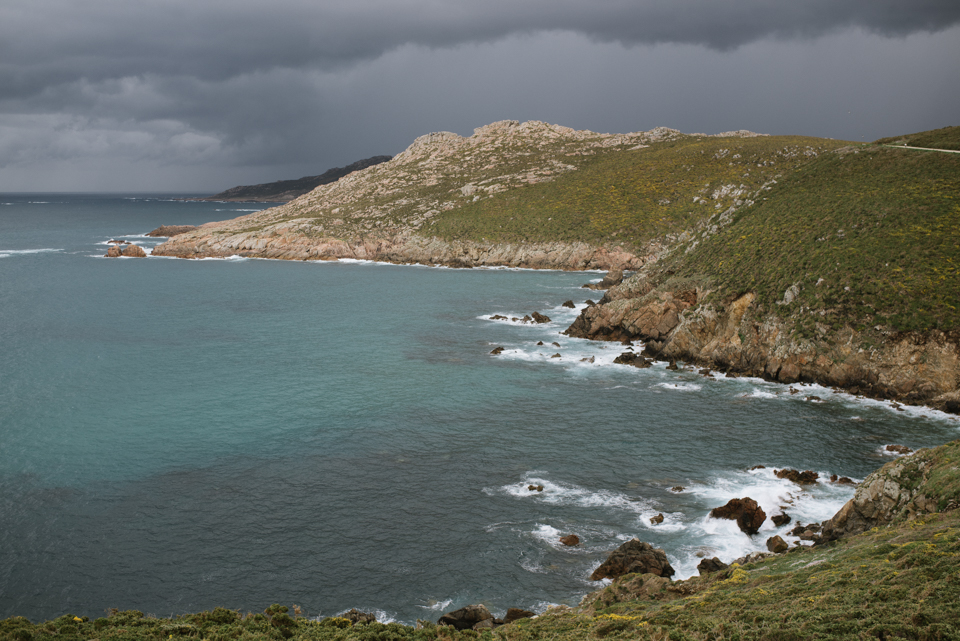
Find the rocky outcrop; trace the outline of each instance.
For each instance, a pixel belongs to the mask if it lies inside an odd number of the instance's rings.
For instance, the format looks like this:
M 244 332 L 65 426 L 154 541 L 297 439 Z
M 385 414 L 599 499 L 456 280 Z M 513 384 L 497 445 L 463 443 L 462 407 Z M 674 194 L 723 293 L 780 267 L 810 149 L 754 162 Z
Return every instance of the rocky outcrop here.
M 122 251 L 122 255 L 126 257 L 146 257 L 147 255 L 145 251 L 140 247 L 134 244 L 129 244 L 124 247 Z
M 108 248 L 107 254 L 106 252 L 105 257 L 118 257 L 122 256 L 122 247 L 118 245 L 113 245 Z
M 590 579 L 595 581 L 607 578 L 614 579 L 629 573 L 652 574 L 661 577 L 670 577 L 675 573 L 663 550 L 655 548 L 651 545 L 635 538 L 626 542 L 612 552 L 608 558 L 591 574 Z
M 780 470 L 775 470 L 774 473 L 777 478 L 789 480 L 800 485 L 813 484 L 817 482 L 819 477 L 818 473 L 809 470 L 801 472 L 794 469 L 782 469 Z
M 494 618 L 486 606 L 481 604 L 477 605 L 469 605 L 454 611 L 442 615 L 438 620 L 438 624 L 451 626 L 458 630 L 463 630 L 472 629 L 477 625 L 483 622 L 488 621 L 493 622 Z
M 197 229 L 197 226 L 187 225 L 161 225 L 161 226 L 147 233 L 146 236 L 153 237 L 171 237 L 186 233 Z
M 738 527 L 745 533 L 749 535 L 756 534 L 766 518 L 766 514 L 756 501 L 749 497 L 731 499 L 726 505 L 711 510 L 710 517 L 717 518 L 736 520 Z
M 925 514 L 956 508 L 960 499 L 960 488 L 944 483 L 941 479 L 945 469 L 953 470 L 955 458 L 960 452 L 960 440 L 931 450 L 921 450 L 888 463 L 870 475 L 858 485 L 853 498 L 842 507 L 836 515 L 822 524 L 821 539 L 825 542 L 866 531 L 874 527 L 885 525 L 902 520 L 911 520 Z
M 574 534 L 563 536 L 559 539 L 562 544 L 566 546 L 576 546 L 580 544 L 580 538 Z
M 613 269 L 607 273 L 599 283 L 591 283 L 581 286 L 584 288 L 595 290 L 605 290 L 620 284 L 623 280 L 624 275 L 622 269 Z
M 723 562 L 717 557 L 710 558 L 701 560 L 697 567 L 699 574 L 702 575 L 721 571 L 726 569 L 730 566 Z
M 609 341 L 642 340 L 657 353 L 658 359 L 687 361 L 718 370 L 759 377 L 783 383 L 814 382 L 868 396 L 930 406 L 954 413 L 960 412 L 960 331 L 918 333 L 886 333 L 868 349 L 862 347 L 866 339 L 850 326 L 831 333 L 828 340 L 797 340 L 791 333 L 789 320 L 756 309 L 754 293 L 747 292 L 721 304 L 702 304 L 709 291 L 692 281 L 655 287 L 642 272 L 608 291 L 598 306 L 585 308 L 565 333 L 575 337 Z

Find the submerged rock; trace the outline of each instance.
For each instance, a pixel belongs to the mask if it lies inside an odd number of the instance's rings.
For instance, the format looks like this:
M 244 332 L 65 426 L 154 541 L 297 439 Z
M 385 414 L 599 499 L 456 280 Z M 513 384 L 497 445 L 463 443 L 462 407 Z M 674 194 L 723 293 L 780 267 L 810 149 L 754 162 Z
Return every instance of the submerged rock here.
M 663 577 L 670 577 L 675 573 L 663 550 L 655 548 L 651 545 L 635 538 L 624 543 L 610 554 L 608 558 L 591 574 L 590 579 L 595 581 L 607 578 L 614 579 L 629 573 L 652 574 Z

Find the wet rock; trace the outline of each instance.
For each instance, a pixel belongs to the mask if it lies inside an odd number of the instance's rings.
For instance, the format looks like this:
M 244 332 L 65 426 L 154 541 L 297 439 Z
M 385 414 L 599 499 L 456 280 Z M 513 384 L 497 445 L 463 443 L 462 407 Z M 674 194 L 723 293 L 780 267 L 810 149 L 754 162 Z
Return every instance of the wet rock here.
M 533 491 L 541 492 L 545 489 L 543 485 L 535 485 L 531 484 L 529 485 L 528 486 L 528 490 Z
M 108 241 L 108 244 L 125 245 L 130 244 L 130 242 L 125 240 L 113 239 L 112 239 Z
M 580 539 L 577 535 L 571 534 L 569 535 L 563 536 L 559 539 L 562 544 L 566 546 L 575 546 L 580 544 Z
M 453 627 L 458 630 L 464 630 L 471 629 L 480 622 L 488 620 L 492 621 L 494 617 L 484 605 L 480 604 L 478 605 L 469 605 L 441 616 L 438 621 L 438 625 L 448 625 Z
M 561 354 L 557 353 L 556 353 L 549 358 L 561 358 Z
M 818 473 L 809 470 L 801 472 L 794 469 L 783 469 L 774 471 L 777 478 L 786 479 L 801 485 L 808 484 L 812 484 L 817 482 L 819 477 Z
M 658 524 L 662 523 L 664 521 L 664 517 L 662 513 L 659 513 L 655 516 L 650 518 L 650 522 L 655 525 Z
M 727 371 L 725 374 L 725 378 L 739 378 L 739 375 L 731 371 Z
M 839 484 L 848 485 L 856 485 L 856 484 L 853 480 L 848 477 L 843 476 L 843 477 L 838 478 L 836 482 Z
M 542 346 L 544 345 L 543 341 L 539 341 L 535 344 L 538 346 Z
M 556 347 L 560 347 L 560 344 L 557 342 L 552 342 L 551 344 Z
M 806 400 L 810 402 L 823 402 L 823 401 L 820 397 L 813 395 L 808 395 L 805 400 Z
M 507 317 L 502 315 L 497 314 L 490 317 L 490 320 L 509 320 Z
M 620 284 L 623 280 L 623 274 L 622 270 L 610 270 L 599 283 L 589 283 L 582 286 L 584 288 L 595 290 L 605 290 Z
M 700 369 L 698 373 L 703 376 L 707 377 L 712 376 L 712 373 L 710 369 L 706 368 L 704 369 Z
M 533 312 L 531 316 L 533 321 L 538 324 L 542 324 L 551 322 L 550 318 L 538 312 Z
M 914 451 L 912 449 L 906 446 L 893 444 L 885 446 L 885 451 L 899 454 L 904 455 L 910 454 Z
M 590 579 L 595 581 L 607 578 L 614 579 L 629 573 L 652 574 L 663 577 L 670 577 L 675 573 L 663 550 L 655 548 L 651 545 L 635 538 L 624 543 L 611 553 L 609 557 L 591 574 Z
M 679 369 L 677 365 L 675 360 L 670 360 L 668 365 L 666 367 L 667 370 L 675 371 Z
M 104 255 L 107 257 L 119 257 L 122 255 L 122 251 L 121 247 L 117 245 L 109 246 L 107 253 Z
M 712 557 L 714 558 L 701 560 L 697 567 L 700 575 L 718 572 L 727 569 L 729 566 L 721 561 L 716 557 Z
M 767 468 L 763 465 L 755 465 L 750 468 L 749 467 L 749 471 L 752 471 L 760 469 L 765 469 Z
M 146 257 L 147 255 L 143 249 L 137 245 L 133 244 L 129 244 L 123 248 L 122 255 L 126 257 Z
M 680 492 L 684 491 L 685 487 L 681 486 L 678 485 L 671 488 L 671 491 L 676 492 Z
M 789 549 L 789 545 L 785 542 L 783 538 L 778 535 L 771 537 L 766 541 L 766 546 L 769 551 L 778 554 L 784 553 Z
M 651 366 L 651 363 L 641 355 L 630 352 L 624 352 L 614 359 L 614 364 L 619 364 L 630 365 L 639 368 L 647 368 Z
M 350 620 L 353 624 L 362 623 L 372 623 L 377 621 L 375 614 L 362 612 L 354 608 L 337 616 Z
M 787 524 L 791 522 L 791 517 L 785 513 L 781 513 L 773 516 L 770 518 L 775 526 L 780 527 Z
M 519 619 L 535 617 L 536 613 L 531 611 L 518 608 L 508 608 L 507 612 L 504 618 L 504 623 L 510 623 Z
M 582 358 L 580 362 L 594 363 L 596 358 L 592 356 L 587 358 Z
M 588 307 L 592 307 L 596 306 L 596 303 L 593 301 L 589 299 L 588 298 L 585 302 L 585 303 Z
M 563 303 L 562 304 L 563 307 L 573 309 L 576 307 L 572 300 L 568 300 Z
M 766 518 L 766 514 L 754 499 L 748 497 L 731 499 L 726 505 L 713 509 L 710 513 L 710 517 L 736 520 L 738 527 L 745 533 L 749 535 L 756 534 Z
M 494 355 L 498 355 L 502 353 L 504 351 L 504 347 L 500 346 L 498 346 L 491 351 L 490 354 Z

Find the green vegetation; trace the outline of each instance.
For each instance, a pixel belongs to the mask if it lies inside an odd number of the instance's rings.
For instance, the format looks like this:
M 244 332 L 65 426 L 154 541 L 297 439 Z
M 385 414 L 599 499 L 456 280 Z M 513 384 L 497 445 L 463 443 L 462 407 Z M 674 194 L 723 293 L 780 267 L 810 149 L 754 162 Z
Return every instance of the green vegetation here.
M 960 328 L 960 157 L 949 154 L 895 149 L 873 145 L 847 148 L 820 157 L 780 180 L 755 205 L 738 210 L 731 223 L 712 234 L 700 234 L 673 254 L 662 266 L 668 272 L 689 276 L 710 276 L 721 298 L 745 291 L 755 291 L 758 305 L 775 314 L 800 316 L 798 331 L 807 338 L 826 333 L 848 323 L 862 331 L 877 324 L 896 331 Z M 789 305 L 778 305 L 790 287 L 796 287 L 796 298 Z
M 876 141 L 875 144 L 888 145 L 904 145 L 929 148 L 952 150 L 960 150 L 960 126 L 954 126 L 897 137 L 884 138 Z
M 723 640 L 880 639 L 960 639 L 960 484 L 960 440 L 897 461 L 899 484 L 935 500 L 940 512 L 911 519 L 902 513 L 893 524 L 823 546 L 798 549 L 741 567 L 736 564 L 719 573 L 674 582 L 651 575 L 628 575 L 587 597 L 578 608 L 556 608 L 535 619 L 523 619 L 488 632 L 460 631 L 421 622 L 415 627 L 397 624 L 357 623 L 338 616 L 320 620 L 303 617 L 299 607 L 271 606 L 262 614 L 245 614 L 223 608 L 169 619 L 150 617 L 138 611 L 116 612 L 94 620 L 69 614 L 35 625 L 20 616 L 0 621 L 0 641 L 147 640 L 194 639 L 227 640 L 362 641 L 571 641 L 579 639 Z
M 604 149 L 578 160 L 579 170 L 561 175 L 551 181 L 517 188 L 441 213 L 424 231 L 448 240 L 484 240 L 498 242 L 584 242 L 596 244 L 617 243 L 638 251 L 648 243 L 695 226 L 718 209 L 722 211 L 760 189 L 762 185 L 781 174 L 791 172 L 819 153 L 840 147 L 845 143 L 822 139 L 795 137 L 722 138 L 683 136 L 636 150 Z

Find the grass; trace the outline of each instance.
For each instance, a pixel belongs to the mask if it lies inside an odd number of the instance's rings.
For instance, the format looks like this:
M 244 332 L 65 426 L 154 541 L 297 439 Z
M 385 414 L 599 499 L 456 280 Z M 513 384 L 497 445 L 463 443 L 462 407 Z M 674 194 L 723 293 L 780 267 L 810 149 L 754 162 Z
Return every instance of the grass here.
M 757 304 L 766 311 L 798 318 L 798 332 L 809 338 L 849 323 L 861 331 L 876 325 L 898 331 L 960 328 L 960 157 L 870 145 L 823 155 L 779 181 L 758 203 L 734 214 L 733 222 L 712 236 L 695 238 L 663 264 L 665 272 L 688 276 L 709 276 L 721 299 L 745 291 L 757 292 Z M 780 305 L 788 288 L 795 286 L 799 293 L 790 305 Z
M 448 240 L 482 240 L 500 242 L 585 242 L 595 244 L 621 244 L 636 251 L 667 234 L 679 234 L 720 210 L 725 210 L 759 189 L 764 183 L 805 163 L 814 154 L 842 146 L 841 142 L 799 137 L 709 138 L 682 136 L 674 140 L 656 143 L 645 149 L 609 151 L 585 158 L 577 171 L 566 173 L 549 182 L 522 187 L 441 213 L 424 231 Z M 732 189 L 742 189 L 744 194 L 734 195 Z
M 953 150 L 960 150 L 960 126 L 953 126 L 901 136 L 878 139 L 875 144 L 882 144 L 905 145 L 919 147 Z

